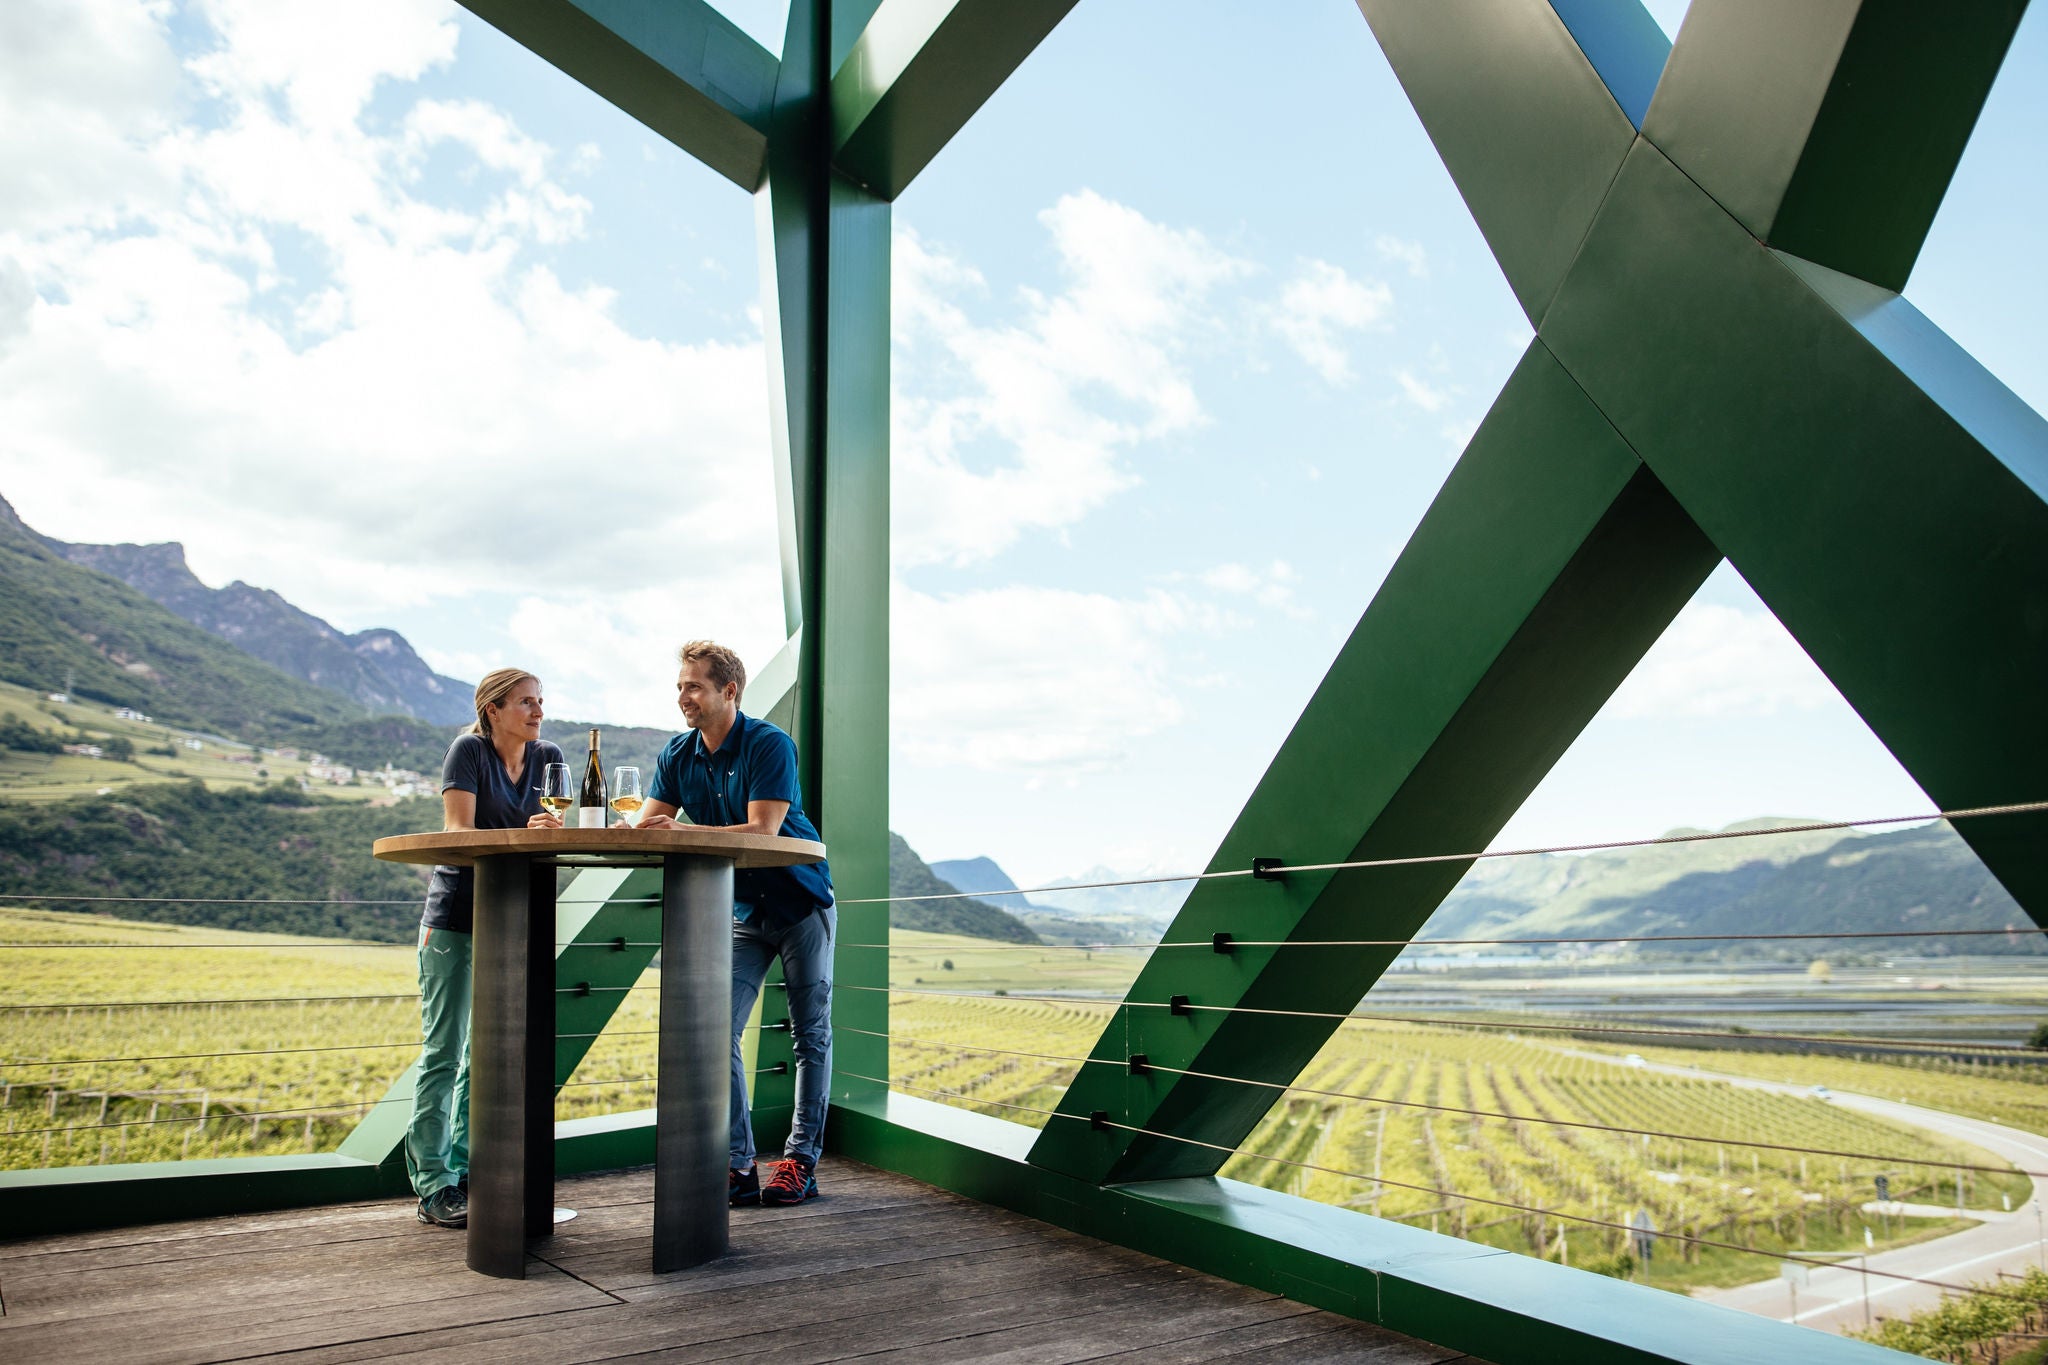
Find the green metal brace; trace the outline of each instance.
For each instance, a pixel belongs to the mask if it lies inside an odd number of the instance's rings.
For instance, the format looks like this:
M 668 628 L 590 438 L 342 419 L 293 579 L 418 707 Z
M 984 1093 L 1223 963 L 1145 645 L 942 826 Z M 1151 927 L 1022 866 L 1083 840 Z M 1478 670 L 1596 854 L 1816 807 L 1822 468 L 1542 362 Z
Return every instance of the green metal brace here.
M 1486 846 L 1723 554 L 1729 558 L 1923 788 L 1945 808 L 2038 800 L 2048 767 L 2048 716 L 2036 698 L 2048 651 L 2048 426 L 1898 295 L 2024 7 L 2008 2 L 1940 12 L 1902 0 L 1697 0 L 1671 57 L 1636 6 L 1541 0 L 1359 1 L 1531 321 L 1538 336 L 1218 852 L 1210 870 L 1464 852 Z M 1079 1179 L 1118 1182 L 1213 1173 L 1270 1106 L 1271 1090 L 1208 1077 L 1291 1083 L 1337 1024 L 1233 1008 L 1347 1013 L 1392 959 L 1391 949 L 1205 947 L 1216 932 L 1251 941 L 1403 940 L 1417 932 L 1469 863 L 1202 882 L 1166 936 L 1142 974 L 1038 1141 L 1030 1160 Z M 2048 920 L 2048 832 L 2039 816 L 1973 821 L 1959 832 L 2037 921 Z M 1137 1051 L 1153 1063 L 1142 1076 L 1121 1065 Z

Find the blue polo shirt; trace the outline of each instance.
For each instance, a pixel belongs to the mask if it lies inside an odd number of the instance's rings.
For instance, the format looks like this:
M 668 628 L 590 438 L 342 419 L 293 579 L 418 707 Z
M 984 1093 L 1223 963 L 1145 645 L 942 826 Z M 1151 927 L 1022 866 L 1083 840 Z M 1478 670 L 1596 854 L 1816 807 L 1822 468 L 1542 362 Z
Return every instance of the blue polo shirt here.
M 679 808 L 696 824 L 722 827 L 746 822 L 749 801 L 788 801 L 780 836 L 817 841 L 819 835 L 803 811 L 795 746 L 788 734 L 769 722 L 736 713 L 733 728 L 716 751 L 705 753 L 697 730 L 686 731 L 670 740 L 657 759 L 648 798 Z M 784 868 L 741 869 L 734 874 L 735 915 L 746 919 L 750 914 L 783 925 L 796 923 L 834 901 L 828 863 L 821 862 Z

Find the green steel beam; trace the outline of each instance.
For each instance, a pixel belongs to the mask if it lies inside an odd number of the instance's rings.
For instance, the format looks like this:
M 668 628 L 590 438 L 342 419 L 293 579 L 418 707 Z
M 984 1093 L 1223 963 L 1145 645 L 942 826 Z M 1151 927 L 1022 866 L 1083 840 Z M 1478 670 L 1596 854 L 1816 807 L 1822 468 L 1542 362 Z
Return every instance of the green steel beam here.
M 1298 864 L 1457 853 L 1485 847 L 1711 571 L 1720 557 L 1542 345 L 1534 342 L 1213 859 L 1209 870 L 1242 869 L 1267 856 Z M 1031 1160 L 1069 1174 L 1108 1182 L 1210 1174 L 1273 1105 L 1266 1087 L 1173 1074 L 1161 1067 L 1288 1084 L 1334 1032 L 1335 1021 L 1288 1014 L 1170 1013 L 1164 1006 L 1177 994 L 1200 1006 L 1345 1014 L 1398 951 L 1393 947 L 1207 948 L 1217 932 L 1250 942 L 1405 940 L 1421 926 L 1469 865 L 1458 863 L 1200 882 L 1165 938 L 1202 947 L 1155 950 L 1058 1108 L 1072 1118 L 1103 1110 L 1116 1122 L 1221 1146 L 1224 1151 L 1064 1121 L 1048 1124 Z M 1129 1076 L 1122 1063 L 1144 1053 L 1155 1069 Z
M 1752 234 L 1770 245 L 1887 288 L 1902 290 L 2025 8 L 2025 0 L 1976 0 L 1962 5 L 1930 5 L 1921 0 L 1696 0 L 1687 13 L 1680 41 L 1643 126 L 1645 136 Z
M 881 198 L 894 200 L 1065 16 L 1077 0 L 887 0 L 877 10 L 830 81 L 834 161 L 840 172 Z
M 1654 84 L 1667 45 L 1637 4 L 1550 4 L 1543 0 L 1447 0 L 1423 5 L 1407 0 L 1357 1 L 1527 316 L 1538 325 L 1638 131 L 1627 108 L 1641 108 L 1644 88 Z M 1599 65 L 1579 46 L 1573 25 L 1588 36 Z
M 1047 1222 L 1488 1360 L 1570 1362 L 1574 1365 L 1753 1365 L 1761 1361 L 1798 1361 L 1805 1365 L 1882 1365 L 1902 1358 L 1886 1349 L 1253 1186 L 1213 1176 L 1105 1186 L 1044 1170 L 1025 1160 L 1035 1134 L 1018 1124 L 897 1094 L 834 1108 L 830 1134 L 835 1151 Z
M 461 0 L 466 8 L 747 191 L 759 186 L 766 152 L 769 110 L 778 61 L 705 0 Z
M 1544 329 L 1543 338 L 1919 784 L 1944 808 L 2042 800 L 2048 776 L 2048 712 L 2038 702 L 2048 656 L 2048 425 L 1901 298 L 1855 278 L 1767 250 L 1647 141 L 1632 155 Z M 2018 816 L 1959 822 L 1958 831 L 2035 920 L 2048 924 L 2048 820 Z

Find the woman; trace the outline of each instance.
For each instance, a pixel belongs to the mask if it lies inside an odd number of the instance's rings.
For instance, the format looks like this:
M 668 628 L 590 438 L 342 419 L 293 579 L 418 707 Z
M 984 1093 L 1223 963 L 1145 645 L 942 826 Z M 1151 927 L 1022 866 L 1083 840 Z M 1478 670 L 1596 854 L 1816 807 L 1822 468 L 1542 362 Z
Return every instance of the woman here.
M 413 1112 L 405 1143 L 408 1171 L 419 1202 L 418 1221 L 451 1229 L 467 1226 L 468 1069 L 474 871 L 468 867 L 436 866 L 428 889 L 419 942 L 423 1048 L 415 1084 Z M 565 761 L 557 745 L 538 739 L 543 713 L 541 681 L 521 668 L 490 672 L 475 688 L 476 723 L 450 745 L 442 770 L 445 831 L 559 826 L 560 820 L 541 811 L 538 801 L 546 764 Z

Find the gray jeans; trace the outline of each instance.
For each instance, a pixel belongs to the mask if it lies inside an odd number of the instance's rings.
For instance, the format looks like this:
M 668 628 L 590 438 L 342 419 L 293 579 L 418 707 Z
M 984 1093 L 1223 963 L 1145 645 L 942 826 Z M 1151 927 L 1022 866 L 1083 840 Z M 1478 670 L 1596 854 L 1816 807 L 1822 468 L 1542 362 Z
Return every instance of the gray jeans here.
M 730 1107 L 730 1167 L 740 1171 L 752 1164 L 755 1152 L 748 1100 L 748 1079 L 741 1046 L 743 1030 L 775 956 L 782 957 L 795 1059 L 794 1112 L 784 1154 L 815 1163 L 820 1155 L 830 1089 L 832 1043 L 831 1004 L 836 908 L 829 906 L 792 925 L 763 925 L 757 917 L 733 923 L 731 1103 Z M 774 1009 L 764 1008 L 764 1021 L 773 1022 Z

